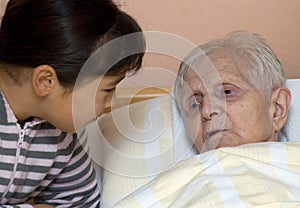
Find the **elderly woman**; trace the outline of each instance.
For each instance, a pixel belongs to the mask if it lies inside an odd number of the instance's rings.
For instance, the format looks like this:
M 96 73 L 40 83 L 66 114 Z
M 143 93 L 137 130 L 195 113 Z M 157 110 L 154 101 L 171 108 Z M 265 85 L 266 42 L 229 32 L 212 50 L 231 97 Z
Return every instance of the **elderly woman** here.
M 259 36 L 243 31 L 237 31 L 232 33 L 228 34 L 226 38 L 212 41 L 200 46 L 191 52 L 181 64 L 175 84 L 174 91 L 175 96 L 186 130 L 188 137 L 193 140 L 195 145 L 199 152 L 204 152 L 213 149 L 229 146 L 237 146 L 242 144 L 251 143 L 273 141 L 278 141 L 278 135 L 280 130 L 286 122 L 290 100 L 290 93 L 288 89 L 284 87 L 285 81 L 284 73 L 281 65 L 278 59 L 270 47 Z

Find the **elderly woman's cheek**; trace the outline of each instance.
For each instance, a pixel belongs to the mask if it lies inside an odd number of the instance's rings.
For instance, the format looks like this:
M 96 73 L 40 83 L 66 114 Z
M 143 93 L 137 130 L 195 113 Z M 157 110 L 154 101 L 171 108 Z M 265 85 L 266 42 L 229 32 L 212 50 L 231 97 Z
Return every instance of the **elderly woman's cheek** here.
M 186 132 L 187 135 L 192 142 L 195 142 L 197 140 L 202 139 L 202 129 L 201 122 L 198 121 L 200 121 L 199 118 L 187 118 L 189 119 L 185 119 L 184 123 Z

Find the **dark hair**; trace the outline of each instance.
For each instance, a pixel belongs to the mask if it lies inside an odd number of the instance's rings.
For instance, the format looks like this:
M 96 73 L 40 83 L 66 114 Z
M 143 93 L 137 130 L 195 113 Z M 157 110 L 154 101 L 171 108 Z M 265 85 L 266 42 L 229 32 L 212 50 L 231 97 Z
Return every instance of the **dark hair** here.
M 130 16 L 122 11 L 110 0 L 10 0 L 8 4 L 2 20 L 0 31 L 0 63 L 7 65 L 12 65 L 30 68 L 36 67 L 40 65 L 50 65 L 56 70 L 57 76 L 61 84 L 65 86 L 73 86 L 80 71 L 84 64 L 91 54 L 104 44 L 118 37 L 128 34 L 142 31 L 137 22 Z M 144 37 L 141 33 L 134 43 L 140 48 L 141 53 L 133 54 L 124 58 L 110 68 L 106 75 L 116 75 L 125 74 L 130 71 L 135 71 L 140 68 L 145 49 Z M 17 68 L 12 68 L 8 73 L 18 76 Z M 103 75 L 104 72 L 100 70 L 97 75 Z M 125 50 L 120 46 L 119 51 L 121 52 Z

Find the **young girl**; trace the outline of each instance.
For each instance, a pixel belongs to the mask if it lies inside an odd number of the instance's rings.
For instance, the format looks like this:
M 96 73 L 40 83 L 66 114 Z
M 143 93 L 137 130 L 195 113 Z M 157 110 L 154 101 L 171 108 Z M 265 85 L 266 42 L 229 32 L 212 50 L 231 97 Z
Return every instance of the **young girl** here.
M 123 79 L 128 72 L 134 72 L 140 68 L 145 48 L 144 36 L 140 33 L 130 40 L 130 47 L 135 47 L 138 52 L 125 57 L 127 44 L 125 40 L 114 50 L 103 50 L 99 57 L 99 62 L 105 62 L 110 57 L 124 57 L 106 70 L 100 67 L 92 73 L 87 73 L 88 77 L 83 81 L 79 83 L 78 88 L 74 88 L 79 72 L 91 54 L 110 41 L 128 34 L 142 31 L 133 18 L 123 12 L 110 0 L 10 0 L 2 20 L 0 32 L 0 207 L 99 207 L 100 196 L 91 162 L 77 137 L 72 108 L 72 97 L 76 91 L 84 90 L 87 85 L 97 78 L 102 79 L 95 95 L 95 116 L 99 115 L 103 112 L 103 108 L 109 103 L 117 83 Z M 95 118 L 89 117 L 87 121 Z

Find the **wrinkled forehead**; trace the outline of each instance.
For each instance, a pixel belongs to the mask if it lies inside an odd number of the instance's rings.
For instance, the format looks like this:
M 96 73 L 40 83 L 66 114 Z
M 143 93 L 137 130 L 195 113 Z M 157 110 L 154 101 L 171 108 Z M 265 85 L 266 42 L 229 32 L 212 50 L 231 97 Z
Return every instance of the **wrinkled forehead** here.
M 210 86 L 211 85 L 218 85 L 216 84 L 221 83 L 224 79 L 228 80 L 233 79 L 240 79 L 245 81 L 244 71 L 245 71 L 243 66 L 234 60 L 230 56 L 225 53 L 219 52 L 215 52 L 207 55 L 203 55 L 194 59 L 188 66 L 188 69 L 183 77 L 185 82 L 188 84 L 196 81 L 201 82 L 202 85 Z
M 206 55 L 200 55 L 199 57 L 195 57 L 187 63 L 188 67 L 188 68 L 187 72 L 191 72 L 197 73 L 200 75 L 202 75 L 208 73 L 212 73 L 215 71 L 216 71 L 213 61 L 210 56 Z M 185 75 L 185 77 L 189 74 L 187 73 Z
M 214 63 L 209 56 L 205 55 L 196 58 L 192 61 L 189 64 L 186 72 L 185 73 L 183 78 L 186 85 L 191 87 L 195 85 L 206 85 L 215 84 L 220 81 L 219 75 Z

